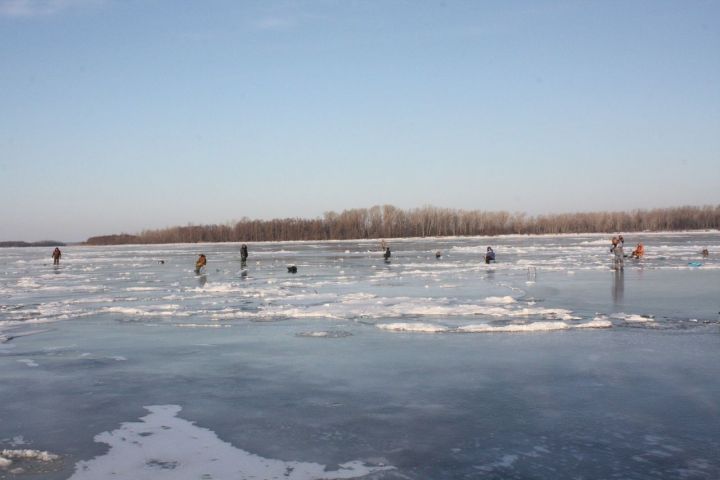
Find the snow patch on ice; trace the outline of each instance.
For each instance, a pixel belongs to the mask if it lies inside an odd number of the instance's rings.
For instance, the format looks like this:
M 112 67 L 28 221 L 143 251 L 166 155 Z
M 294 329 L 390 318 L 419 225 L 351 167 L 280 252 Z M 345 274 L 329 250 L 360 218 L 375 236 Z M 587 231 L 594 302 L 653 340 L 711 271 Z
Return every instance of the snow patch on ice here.
M 353 335 L 349 332 L 343 331 L 337 331 L 318 331 L 300 332 L 295 335 L 298 337 L 325 338 L 341 338 L 351 336 Z
M 15 460 L 24 460 L 44 462 L 51 462 L 59 459 L 59 456 L 46 451 L 42 451 L 29 449 L 5 449 L 0 451 L 0 469 L 7 469 L 12 466 Z M 22 473 L 22 471 L 18 471 L 17 473 Z
M 579 242 L 580 245 L 605 245 L 609 246 L 612 242 L 608 239 L 599 239 L 595 240 L 588 240 Z
M 377 327 L 384 330 L 410 332 L 421 332 L 432 333 L 445 332 L 449 330 L 447 327 L 426 323 L 397 323 L 376 324 Z
M 117 430 L 101 433 L 95 437 L 95 441 L 110 445 L 108 453 L 90 460 L 77 462 L 74 475 L 69 480 L 93 480 L 98 478 L 172 480 L 180 478 L 217 479 L 244 478 L 283 478 L 291 480 L 308 479 L 338 479 L 357 478 L 392 468 L 384 465 L 371 465 L 358 459 L 338 465 L 338 470 L 331 470 L 322 464 L 294 461 L 287 461 L 265 458 L 237 448 L 219 439 L 214 432 L 177 417 L 181 409 L 178 405 L 158 405 L 145 407 L 150 413 L 136 422 L 123 423 Z
M 573 329 L 594 328 L 609 328 L 613 326 L 610 321 L 597 319 L 589 322 L 575 324 L 558 321 L 553 321 L 535 322 L 520 324 L 497 325 L 479 324 L 469 325 L 458 327 L 458 332 L 471 333 L 491 333 L 495 332 L 502 333 L 532 332 L 553 331 Z
M 513 297 L 509 296 L 505 296 L 501 297 L 488 297 L 484 299 L 484 303 L 493 304 L 509 304 L 516 303 L 516 301 Z
M 610 315 L 611 318 L 617 319 L 632 323 L 645 323 L 654 321 L 654 315 L 626 314 L 621 312 Z
M 34 360 L 30 359 L 18 359 L 17 362 L 22 363 L 29 367 L 37 367 L 39 366 Z
M 509 332 L 528 332 L 545 331 L 562 330 L 572 328 L 569 324 L 559 321 L 553 321 L 549 322 L 535 322 L 524 324 L 497 325 L 497 326 L 486 324 L 479 324 L 462 326 L 458 328 L 458 331 L 472 333 Z
M 584 323 L 579 324 L 572 326 L 575 328 L 609 328 L 613 327 L 612 322 L 606 319 L 596 318 L 591 321 Z
M 208 324 L 194 323 L 180 323 L 172 325 L 175 327 L 184 328 L 231 328 L 231 325 L 215 323 Z
M 111 307 L 104 307 L 100 312 L 109 313 L 117 313 L 130 316 L 187 316 L 187 312 L 178 312 L 179 305 L 156 305 L 151 308 L 153 309 L 146 309 L 130 307 L 113 306 Z
M 31 278 L 23 277 L 25 278 L 20 278 L 17 282 L 17 286 L 23 288 L 38 288 L 41 286 L 37 283 Z

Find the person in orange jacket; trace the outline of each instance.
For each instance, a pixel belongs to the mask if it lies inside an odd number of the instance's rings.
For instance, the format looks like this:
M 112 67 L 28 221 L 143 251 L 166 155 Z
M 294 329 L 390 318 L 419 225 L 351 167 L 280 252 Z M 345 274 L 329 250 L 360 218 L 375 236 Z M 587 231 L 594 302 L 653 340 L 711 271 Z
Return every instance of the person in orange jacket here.
M 631 254 L 631 258 L 637 258 L 637 259 L 641 258 L 644 254 L 644 247 L 642 243 L 638 243 L 635 249 Z

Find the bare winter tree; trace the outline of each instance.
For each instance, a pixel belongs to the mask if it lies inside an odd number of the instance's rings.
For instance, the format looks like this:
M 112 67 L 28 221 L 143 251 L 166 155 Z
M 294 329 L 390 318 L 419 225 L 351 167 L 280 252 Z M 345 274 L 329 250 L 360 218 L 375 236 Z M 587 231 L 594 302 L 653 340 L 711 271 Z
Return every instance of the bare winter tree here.
M 570 233 L 691 230 L 720 228 L 720 206 L 691 206 L 623 212 L 610 212 L 570 213 L 529 216 L 523 213 L 491 212 L 476 210 L 458 210 L 428 206 L 404 211 L 391 205 L 345 210 L 340 213 L 326 212 L 322 218 L 309 219 L 295 218 L 264 220 L 252 220 L 246 217 L 234 224 L 214 225 L 189 225 L 144 231 L 137 235 L 122 234 L 93 237 L 87 240 L 87 244 L 98 245 L 139 243 L 153 244 L 159 243 L 229 242 L 352 239 L 440 236 L 458 236 L 520 234 L 553 234 Z

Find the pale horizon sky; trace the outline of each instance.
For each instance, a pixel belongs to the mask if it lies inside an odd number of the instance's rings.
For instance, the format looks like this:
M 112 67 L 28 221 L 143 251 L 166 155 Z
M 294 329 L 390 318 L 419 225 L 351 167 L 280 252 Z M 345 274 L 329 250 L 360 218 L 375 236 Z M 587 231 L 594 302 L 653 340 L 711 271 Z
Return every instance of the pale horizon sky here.
M 42 240 L 81 241 L 91 236 L 179 225 L 232 222 L 241 218 L 318 217 L 326 211 L 389 204 L 405 209 L 432 205 L 446 208 L 517 211 L 536 214 L 720 204 L 720 1 L 666 1 L 439 1 L 29 0 L 0 0 L 0 231 L 0 240 Z

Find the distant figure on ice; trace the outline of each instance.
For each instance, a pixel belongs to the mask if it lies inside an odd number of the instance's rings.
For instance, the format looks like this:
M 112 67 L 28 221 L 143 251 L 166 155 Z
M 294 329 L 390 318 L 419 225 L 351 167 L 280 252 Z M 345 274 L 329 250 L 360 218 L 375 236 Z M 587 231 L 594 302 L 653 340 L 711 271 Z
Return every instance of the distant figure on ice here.
M 196 260 L 195 269 L 195 274 L 199 274 L 202 268 L 207 264 L 207 260 L 205 255 L 204 254 L 200 254 L 197 261 Z
M 491 262 L 495 262 L 495 253 L 492 248 L 488 245 L 487 250 L 485 257 L 485 263 L 488 264 Z
M 55 265 L 59 265 L 60 259 L 62 254 L 60 249 L 57 246 L 52 253 L 53 263 Z
M 635 249 L 631 254 L 631 258 L 635 258 L 638 259 L 644 256 L 644 247 L 642 243 L 638 243 Z
M 386 247 L 383 255 L 385 262 L 389 262 L 389 260 L 391 256 L 391 252 L 389 247 Z
M 702 255 L 703 257 L 707 257 L 709 256 L 709 252 L 707 248 L 704 248 L 702 251 Z
M 623 270 L 624 266 L 623 242 L 621 242 L 619 238 L 613 236 L 613 245 L 609 251 L 614 254 L 613 268 L 616 270 Z
M 248 249 L 246 244 L 243 244 L 241 247 L 241 263 L 246 263 L 248 256 Z
M 439 249 L 438 251 L 436 251 L 435 255 L 436 259 L 440 259 L 442 257 L 442 253 Z
M 293 265 L 289 265 L 291 266 L 287 266 L 288 273 L 293 273 L 293 274 L 297 273 L 297 266 Z

